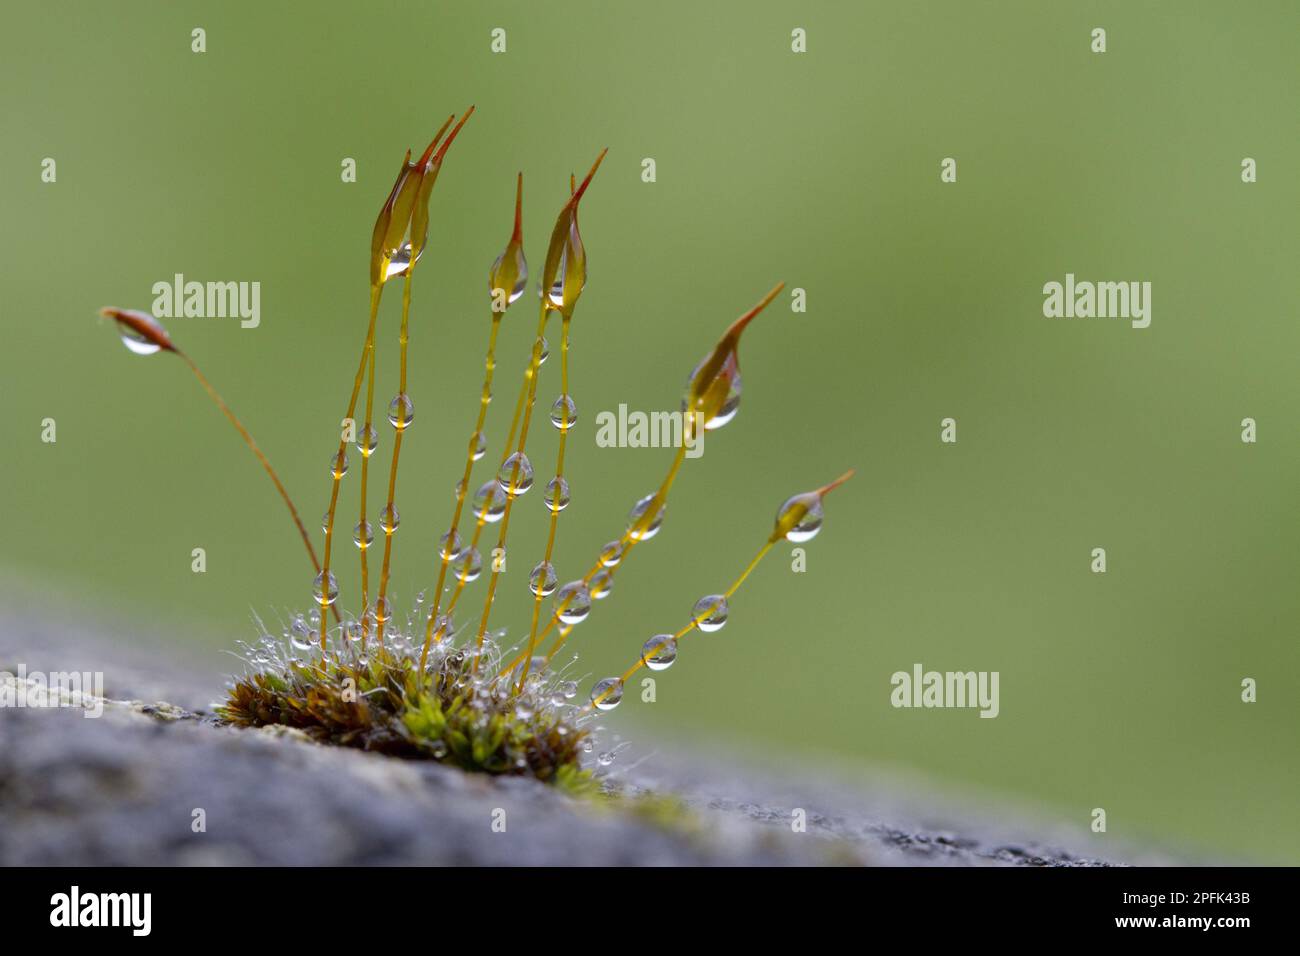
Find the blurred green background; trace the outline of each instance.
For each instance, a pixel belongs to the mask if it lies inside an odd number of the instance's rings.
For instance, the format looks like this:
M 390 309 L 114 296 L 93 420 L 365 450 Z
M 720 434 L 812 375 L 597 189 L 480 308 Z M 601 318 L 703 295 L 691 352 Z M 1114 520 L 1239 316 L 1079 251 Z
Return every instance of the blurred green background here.
M 562 582 L 579 574 L 666 470 L 670 451 L 595 447 L 598 410 L 675 408 L 685 376 L 726 325 L 780 279 L 808 291 L 805 315 L 783 298 L 746 333 L 742 412 L 684 467 L 661 535 L 638 550 L 574 641 L 593 677 L 623 668 L 650 634 L 680 626 L 697 596 L 725 587 L 767 535 L 779 501 L 856 466 L 858 478 L 833 496 L 803 575 L 779 547 L 737 598 L 726 630 L 689 639 L 650 707 L 630 697 L 613 720 L 628 734 L 698 734 L 778 764 L 795 757 L 920 772 L 951 788 L 1005 792 L 1084 826 L 1093 806 L 1109 811 L 1109 836 L 1262 861 L 1300 861 L 1295 494 L 1300 477 L 1296 302 L 1297 10 L 1295 3 L 607 3 L 36 4 L 10 3 L 0 44 L 5 135 L 0 142 L 7 470 L 0 555 L 9 600 L 102 612 L 200 648 L 219 667 L 219 650 L 253 634 L 249 616 L 308 607 L 310 570 L 275 492 L 179 361 L 131 356 L 95 313 L 104 304 L 149 309 L 152 283 L 172 277 L 262 282 L 262 327 L 245 331 L 232 319 L 175 319 L 167 324 L 258 436 L 313 528 L 328 496 L 327 464 L 364 333 L 369 232 L 405 148 L 420 148 L 449 112 L 479 108 L 449 157 L 432 202 L 434 233 L 414 287 L 411 370 L 416 422 L 403 449 L 394 584 L 403 604 L 432 583 L 434 540 L 445 524 L 475 406 L 487 330 L 486 269 L 508 236 L 514 172 L 525 171 L 525 235 L 534 271 L 569 182 L 606 145 L 611 152 L 582 208 L 591 277 L 574 322 L 572 389 L 582 417 L 568 454 L 573 503 L 562 517 L 556 558 Z M 1001 671 L 1001 716 L 891 708 L 889 675 L 912 666 Z M 1041 286 L 1070 272 L 1083 279 L 1152 281 L 1153 324 L 1043 318 Z M 529 442 L 540 489 L 521 501 L 495 622 L 527 628 L 526 574 L 544 548 L 543 485 L 557 438 L 547 425 Z M 482 480 L 500 447 L 535 317 L 529 297 L 508 315 Z M 398 294 L 383 303 L 377 402 L 394 395 Z M 559 393 L 555 360 L 543 370 L 539 412 Z M 343 482 L 347 528 L 355 519 L 355 472 Z M 1108 549 L 1109 573 L 1089 573 L 1091 548 Z M 957 418 L 959 443 L 940 444 L 939 421 Z M 1259 680 L 1259 703 L 1239 702 L 1244 676 Z M 1244 416 L 1259 421 L 1258 445 L 1239 441 Z M 940 184 L 939 162 L 958 159 L 958 183 Z M 1094 26 L 1108 29 L 1108 53 L 1089 52 Z M 1259 183 L 1239 181 L 1244 156 L 1258 160 Z M 39 442 L 42 418 L 57 419 L 57 444 Z M 191 548 L 207 549 L 207 574 L 190 572 Z M 488 51 L 492 28 L 507 29 L 507 53 Z M 342 158 L 357 159 L 359 182 L 340 182 Z M 808 53 L 790 52 L 792 28 L 807 29 Z M 56 158 L 58 183 L 40 182 L 42 158 Z M 207 53 L 190 52 L 191 28 L 207 30 Z M 641 182 L 642 158 L 656 159 L 658 182 Z

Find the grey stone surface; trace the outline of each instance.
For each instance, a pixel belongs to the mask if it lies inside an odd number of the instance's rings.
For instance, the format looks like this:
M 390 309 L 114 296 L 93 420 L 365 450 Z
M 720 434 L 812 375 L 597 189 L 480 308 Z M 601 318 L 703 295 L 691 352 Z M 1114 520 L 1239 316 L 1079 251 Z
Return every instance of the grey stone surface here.
M 609 775 L 604 796 L 575 799 L 528 778 L 486 778 L 426 762 L 406 761 L 311 743 L 295 732 L 220 727 L 203 713 L 221 690 L 221 681 L 192 667 L 98 642 L 84 628 L 9 621 L 0 633 L 0 670 L 104 670 L 106 703 L 102 718 L 88 720 L 78 708 L 0 708 L 0 864 L 256 864 L 695 865 L 702 864 L 1085 865 L 1124 862 L 1173 862 L 1161 854 L 1108 849 L 1100 860 L 1084 832 L 1060 832 L 1009 810 L 998 821 L 963 808 L 926 808 L 925 796 L 893 784 L 846 778 L 812 768 L 778 774 L 672 748 Z M 794 834 L 790 822 L 796 806 L 807 812 L 807 833 Z M 191 830 L 196 808 L 206 814 L 206 833 Z M 492 832 L 493 813 L 505 811 L 505 833 Z

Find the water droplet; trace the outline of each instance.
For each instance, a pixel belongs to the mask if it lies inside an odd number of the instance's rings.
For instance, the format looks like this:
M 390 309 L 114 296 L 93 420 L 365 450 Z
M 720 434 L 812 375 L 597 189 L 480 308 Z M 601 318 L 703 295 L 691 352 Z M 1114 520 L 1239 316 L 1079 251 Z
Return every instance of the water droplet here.
M 557 574 L 553 565 L 548 562 L 543 561 L 533 568 L 529 580 L 529 587 L 534 595 L 549 596 L 555 591 L 558 581 Z
M 117 325 L 122 342 L 132 353 L 139 355 L 152 355 L 162 350 L 161 342 L 133 327 L 126 321 L 116 319 Z M 121 314 L 143 325 L 163 341 L 169 341 L 168 334 L 162 324 L 150 314 L 135 310 L 116 310 Z
M 393 256 L 389 259 L 385 272 L 385 280 L 405 274 L 410 264 L 411 252 L 411 246 L 409 242 L 404 242 L 401 246 L 393 252 Z
M 792 521 L 794 522 L 785 533 L 785 539 L 795 543 L 810 541 L 820 530 L 825 516 L 820 495 L 814 492 L 792 496 L 782 504 L 778 511 L 776 520 L 779 527 Z
M 722 595 L 708 595 L 696 602 L 693 609 L 692 617 L 700 631 L 707 633 L 715 632 L 721 629 L 726 623 L 729 610 L 728 600 Z
M 508 457 L 500 468 L 497 480 L 503 490 L 509 497 L 517 497 L 524 494 L 533 486 L 533 468 L 526 454 L 522 452 L 517 452 Z
M 525 702 L 521 701 L 516 705 L 515 712 L 518 718 L 525 721 L 530 720 L 534 715 L 534 711 L 532 707 Z
M 629 534 L 632 539 L 639 541 L 649 540 L 657 534 L 662 524 L 666 503 L 661 503 L 652 515 L 647 513 L 656 496 L 652 494 L 642 498 L 634 505 L 629 514 Z
M 712 356 L 706 356 L 692 371 L 688 379 L 682 402 L 682 413 L 704 413 L 714 407 L 713 414 L 704 421 L 704 429 L 715 430 L 728 424 L 737 414 L 741 397 L 742 386 L 736 353 L 731 351 L 714 378 L 707 385 L 696 408 L 691 407 L 690 396 L 696 377 Z
M 378 443 L 378 430 L 371 424 L 367 422 L 362 428 L 359 434 L 357 435 L 356 446 L 362 455 L 367 458 L 371 456 L 377 447 Z
M 496 479 L 492 479 L 484 483 L 475 494 L 473 501 L 473 509 L 476 516 L 488 523 L 494 523 L 500 520 L 504 513 L 507 497 L 505 492 Z
M 449 616 L 445 614 L 440 614 L 434 623 L 432 634 L 432 638 L 435 645 L 443 644 L 452 634 L 453 627 Z M 435 670 L 437 670 L 438 665 L 436 661 L 429 665 Z
M 599 556 L 599 560 L 603 567 L 608 568 L 612 568 L 617 566 L 621 560 L 625 551 L 625 546 L 622 540 L 616 540 L 610 542 L 603 547 Z
M 480 460 L 484 457 L 487 448 L 485 435 L 480 431 L 474 433 L 471 439 L 471 459 L 476 462 Z
M 568 583 L 558 590 L 555 597 L 555 612 L 561 623 L 571 625 L 579 623 L 586 619 L 591 609 L 591 595 L 587 584 L 580 579 Z
M 589 586 L 592 597 L 597 600 L 602 600 L 607 597 L 612 591 L 612 576 L 608 570 L 601 570 L 591 577 Z
M 323 531 L 328 533 L 330 530 L 332 519 L 331 513 L 327 511 L 323 515 L 321 521 L 322 532 Z
M 540 355 L 538 359 L 538 366 L 544 365 L 549 356 L 549 345 L 546 338 L 544 336 L 539 339 L 541 347 Z
M 585 286 L 587 275 L 585 250 L 579 232 L 575 207 L 572 211 L 566 209 L 562 214 L 568 218 L 567 233 L 561 233 L 561 224 L 557 223 L 551 249 L 555 248 L 554 241 L 557 236 L 564 235 L 554 273 L 543 276 L 543 284 L 550 280 L 550 287 L 547 294 L 550 305 L 569 315 Z M 548 267 L 551 261 L 551 251 L 548 250 Z
M 544 496 L 544 502 L 549 510 L 556 513 L 564 510 L 570 502 L 570 491 L 568 482 L 565 478 L 558 476 L 548 482 Z
M 373 613 L 375 622 L 382 627 L 387 621 L 391 620 L 392 614 L 392 605 L 389 598 L 384 597 L 377 600 Z
M 672 665 L 677 655 L 677 642 L 673 634 L 658 634 L 646 641 L 642 649 L 641 659 L 649 669 L 655 671 L 663 671 Z
M 577 696 L 578 688 L 577 683 L 573 681 L 565 681 L 557 687 L 558 692 L 566 699 L 572 699 Z
M 464 550 L 464 545 L 458 532 L 454 530 L 442 535 L 439 540 L 439 555 L 449 561 L 455 561 Z
M 597 760 L 598 765 L 602 767 L 609 767 L 615 760 L 615 753 L 607 751 L 599 754 Z
M 361 550 L 368 548 L 373 541 L 374 536 L 372 526 L 368 520 L 364 522 L 360 522 L 354 527 L 353 534 L 353 540 L 355 545 Z
M 319 572 L 316 576 L 313 583 L 313 593 L 318 604 L 322 606 L 328 606 L 334 603 L 338 595 L 338 585 L 334 573 Z
M 527 264 L 521 244 L 512 241 L 492 265 L 489 276 L 489 294 L 495 296 L 496 288 L 507 292 L 507 305 L 514 303 L 526 290 L 528 275 Z M 510 283 L 508 291 L 505 286 Z
M 623 694 L 623 681 L 618 678 L 606 678 L 597 682 L 592 688 L 590 698 L 592 703 L 598 710 L 607 711 L 614 709 L 621 701 Z
M 576 405 L 569 395 L 561 395 L 553 404 L 550 415 L 552 423 L 556 428 L 565 431 L 573 426 L 577 420 L 577 414 Z
M 455 572 L 459 580 L 465 583 L 469 583 L 477 579 L 482 571 L 482 557 L 477 548 L 471 547 L 464 550 L 459 557 L 455 565 Z
M 331 456 L 329 467 L 331 476 L 336 479 L 340 479 L 347 473 L 349 464 L 347 455 L 345 451 L 340 451 Z
M 400 515 L 394 505 L 386 505 L 380 515 L 380 526 L 386 533 L 390 535 L 396 531 L 400 523 Z
M 388 418 L 391 425 L 398 430 L 402 430 L 410 426 L 413 420 L 413 402 L 407 394 L 401 393 L 395 397 L 389 405 Z

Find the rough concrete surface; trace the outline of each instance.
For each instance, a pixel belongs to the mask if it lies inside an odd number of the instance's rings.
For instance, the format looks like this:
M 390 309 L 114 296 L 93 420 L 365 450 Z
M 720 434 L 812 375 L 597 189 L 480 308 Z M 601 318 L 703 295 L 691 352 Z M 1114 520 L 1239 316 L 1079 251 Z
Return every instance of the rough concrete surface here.
M 1006 809 L 995 817 L 941 804 L 928 795 L 866 777 L 840 778 L 805 767 L 782 776 L 668 746 L 609 775 L 604 796 L 573 798 L 528 778 L 489 778 L 422 761 L 407 761 L 312 743 L 293 731 L 228 729 L 206 716 L 223 685 L 212 674 L 94 638 L 89 630 L 33 618 L 7 621 L 0 633 L 0 671 L 103 670 L 104 715 L 88 720 L 80 707 L 0 708 L 0 865 L 414 864 L 533 865 L 1084 865 L 1177 862 L 1164 854 L 1102 844 L 1079 827 L 1065 832 Z M 794 808 L 806 810 L 807 832 L 793 832 Z M 203 810 L 206 832 L 194 832 L 195 811 Z M 502 810 L 506 832 L 492 828 Z

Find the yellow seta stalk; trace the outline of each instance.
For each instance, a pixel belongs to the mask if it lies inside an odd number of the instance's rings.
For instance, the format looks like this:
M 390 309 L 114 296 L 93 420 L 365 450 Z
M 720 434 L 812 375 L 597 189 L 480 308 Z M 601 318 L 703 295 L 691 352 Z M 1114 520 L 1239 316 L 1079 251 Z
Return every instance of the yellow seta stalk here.
M 134 310 L 105 307 L 100 310 L 100 314 L 115 321 L 128 348 L 137 354 L 146 355 L 164 351 L 177 355 L 190 370 L 212 401 L 227 419 L 262 466 L 285 505 L 297 529 L 315 571 L 320 574 L 321 566 L 296 507 L 281 479 L 246 427 L 189 355 L 176 346 L 161 323 L 150 314 Z M 339 621 L 339 612 L 334 608 L 335 619 Z
M 509 431 L 504 446 L 498 472 L 509 456 L 518 427 L 527 393 L 527 375 L 522 380 Z M 469 582 L 461 576 L 442 615 L 442 622 L 446 623 L 457 605 L 460 596 Z M 470 548 L 477 548 L 483 531 L 488 522 L 484 513 L 477 517 L 475 529 L 470 542 Z
M 571 196 L 560 212 L 553 228 L 542 275 L 538 329 L 527 374 L 528 394 L 524 407 L 516 451 L 501 468 L 510 467 L 508 481 L 502 485 L 507 494 L 496 553 L 504 553 L 510 518 L 515 499 L 531 486 L 531 474 L 525 476 L 526 484 L 521 484 L 521 467 L 531 469 L 526 460 L 525 450 L 536 394 L 546 322 L 551 311 L 560 312 L 564 323 L 564 345 L 566 349 L 568 322 L 586 283 L 586 255 L 579 231 L 577 216 L 579 204 L 607 153 L 605 148 L 598 156 L 581 184 L 575 189 L 571 187 Z M 477 635 L 473 673 L 477 673 L 499 576 L 495 560 Z
M 725 599 L 730 599 L 774 545 L 776 541 L 768 540 L 759 550 L 741 574 L 736 578 L 723 595 Z M 678 641 L 697 628 L 701 622 L 708 619 L 712 609 L 708 609 L 693 616 L 690 621 L 673 635 L 673 640 Z M 646 665 L 644 654 L 618 678 L 621 684 L 629 678 Z M 587 706 L 592 707 L 598 706 L 600 700 L 594 700 Z
M 522 172 L 517 175 L 517 185 L 513 232 L 504 251 L 493 264 L 489 274 L 489 291 L 492 297 L 491 324 L 485 362 L 484 377 L 475 427 L 469 439 L 462 478 L 457 486 L 453 516 L 444 541 L 439 548 L 440 566 L 420 660 L 420 672 L 423 673 L 436 628 L 440 632 L 444 629 L 439 618 L 447 569 L 453 559 L 454 543 L 458 537 L 461 517 L 490 402 L 496 362 L 495 351 L 502 318 L 509 307 L 522 293 L 527 281 L 527 267 L 522 248 Z M 522 386 L 505 449 L 513 441 L 526 388 L 526 381 Z M 448 614 L 467 581 L 467 574 L 458 575 L 458 586 L 448 607 Z M 471 554 L 475 551 L 485 519 L 480 516 L 470 548 Z
M 547 541 L 541 567 L 545 569 L 550 566 L 556 537 L 559 513 L 564 506 L 561 502 L 566 442 L 569 429 L 567 401 L 569 397 L 568 380 L 568 352 L 571 316 L 565 313 L 562 317 L 561 350 L 561 393 L 563 408 L 563 417 L 559 436 L 553 495 L 549 509 L 551 513 Z M 529 639 L 516 690 L 521 692 L 529 671 L 532 656 L 538 641 L 538 629 L 542 602 L 546 594 L 540 583 L 535 592 Z
M 573 311 L 586 281 L 586 258 L 578 224 L 576 200 L 571 200 L 574 209 L 567 219 L 562 211 L 552 236 L 552 247 L 548 254 L 548 293 L 562 315 L 561 360 L 561 396 L 557 403 L 560 410 L 560 422 L 555 422 L 560 429 L 555 476 L 548 488 L 548 504 L 551 514 L 546 547 L 542 561 L 530 576 L 539 576 L 539 580 L 532 583 L 535 598 L 526 650 L 515 660 L 523 660 L 515 692 L 522 692 L 539 638 L 538 633 L 542 601 L 547 594 L 546 585 L 553 570 L 551 562 L 557 530 L 559 513 L 567 504 L 567 485 L 563 476 L 563 466 L 568 434 L 575 413 L 568 386 L 568 356 L 570 325 Z M 577 195 L 575 176 L 570 176 L 571 197 Z M 571 592 L 560 603 L 562 609 L 572 596 Z M 604 156 L 603 151 L 592 170 L 592 175 Z M 588 581 L 584 578 L 578 586 L 585 589 Z M 557 249 L 561 251 L 557 260 L 551 254 Z M 567 592 L 574 585 L 566 585 Z
M 771 303 L 785 286 L 780 282 L 754 306 L 731 324 L 710 353 L 697 365 L 690 378 L 683 404 L 684 428 L 703 429 L 722 427 L 735 415 L 739 400 L 739 366 L 738 349 L 741 336 L 750 323 Z M 684 462 L 688 443 L 686 434 L 665 477 L 644 508 L 613 545 L 619 556 L 618 563 L 607 568 L 599 556 L 581 579 L 587 585 L 604 569 L 611 584 L 618 569 L 638 543 L 651 537 L 662 516 L 668 495 Z M 574 625 L 562 625 L 544 659 L 548 664 L 568 639 Z M 526 659 L 522 652 L 500 670 L 506 674 Z M 537 641 L 543 640 L 557 624 L 558 618 L 554 616 L 542 630 Z
M 472 105 L 443 142 L 441 138 L 456 117 L 449 117 L 435 135 L 418 162 L 413 164 L 408 150 L 391 191 L 377 218 L 372 237 L 370 263 L 371 306 L 367 334 L 344 421 L 353 422 L 361 385 L 368 369 L 371 375 L 367 395 L 366 428 L 362 431 L 363 477 L 360 534 L 366 540 L 365 501 L 369 454 L 373 446 L 372 431 L 376 320 L 383 290 L 389 278 L 407 275 L 403 309 L 404 337 L 406 317 L 409 310 L 409 274 L 422 253 L 428 230 L 428 200 L 447 150 L 474 110 Z M 338 591 L 329 572 L 340 482 L 346 469 L 346 431 L 332 463 L 333 482 L 325 522 L 325 542 L 321 586 L 333 592 Z M 362 548 L 361 558 L 363 581 L 362 626 L 364 630 L 368 598 L 368 575 L 367 548 Z M 319 635 L 322 654 L 327 650 L 327 629 L 323 614 Z M 381 579 L 381 591 L 386 582 Z
M 360 501 L 357 545 L 359 549 L 362 597 L 360 614 L 361 644 L 363 651 L 366 645 L 369 621 L 369 593 L 368 550 L 373 538 L 367 518 L 368 480 L 368 468 L 373 449 L 373 402 L 376 373 L 376 351 L 373 333 L 368 338 L 365 348 L 368 357 L 367 390 L 365 421 L 357 443 L 362 456 L 360 480 Z
M 788 498 L 778 510 L 773 531 L 756 554 L 724 592 L 718 595 L 708 595 L 697 602 L 689 622 L 672 635 L 657 635 L 646 642 L 639 658 L 618 677 L 604 679 L 595 685 L 585 712 L 615 707 L 621 698 L 626 681 L 643 667 L 659 664 L 655 669 L 663 669 L 675 660 L 678 642 L 695 629 L 714 631 L 721 628 L 726 620 L 730 600 L 776 543 L 784 539 L 799 543 L 809 540 L 819 532 L 823 518 L 823 501 L 825 496 L 851 478 L 855 472 L 851 469 L 835 480 L 813 491 Z
M 190 369 L 213 401 L 238 432 L 243 440 L 262 465 L 285 504 L 305 546 L 314 569 L 319 572 L 321 568 L 308 534 L 293 502 L 275 470 L 244 425 L 191 358 L 186 353 L 176 350 L 178 354 Z
M 526 384 L 526 398 L 524 402 L 517 447 L 511 457 L 524 456 L 536 393 L 545 327 L 550 308 L 543 297 L 536 337 L 525 378 Z M 510 519 L 514 502 L 518 499 L 521 473 L 521 462 L 517 460 L 510 466 L 509 483 L 505 489 L 507 495 L 496 547 L 494 554 L 504 554 Z M 495 559 L 491 566 L 491 575 L 477 633 L 473 674 L 477 671 L 500 573 Z M 502 471 L 507 463 L 503 462 Z
M 330 567 L 334 529 L 340 483 L 346 468 L 346 437 L 341 437 L 332 465 L 332 480 L 329 504 L 324 525 L 323 559 L 321 567 L 322 588 L 330 588 Z M 382 283 L 371 286 L 370 312 L 366 338 L 344 419 L 352 421 L 367 365 L 367 350 L 372 347 L 378 311 L 383 289 Z M 327 622 L 324 614 L 320 616 L 319 639 L 322 655 L 327 651 Z
M 409 341 L 409 317 L 412 279 L 415 265 L 414 259 L 410 264 L 404 278 L 402 308 L 399 336 L 399 391 L 389 416 L 395 430 L 385 509 L 381 513 L 381 526 L 384 532 L 384 547 L 378 595 L 375 605 L 376 638 L 382 646 L 384 640 L 385 626 L 391 615 L 387 594 L 393 538 L 397 525 L 397 513 L 395 507 L 395 491 L 402 441 L 411 420 L 409 399 L 407 395 L 407 360 Z

